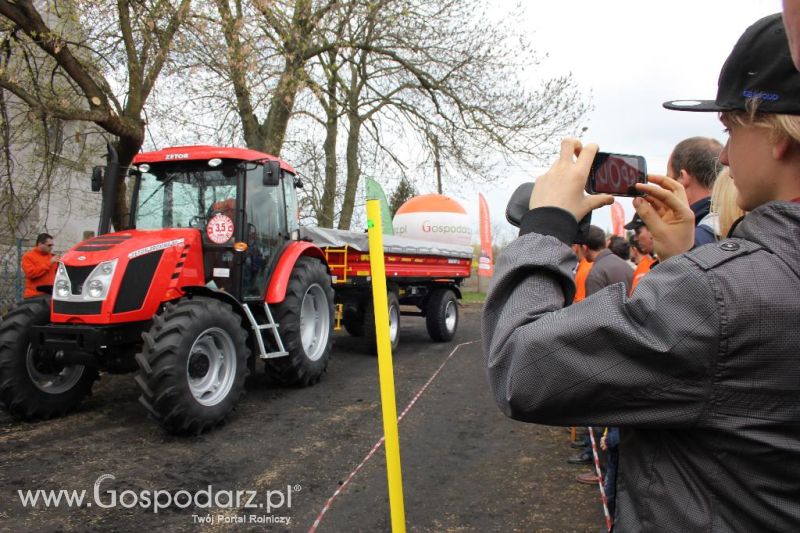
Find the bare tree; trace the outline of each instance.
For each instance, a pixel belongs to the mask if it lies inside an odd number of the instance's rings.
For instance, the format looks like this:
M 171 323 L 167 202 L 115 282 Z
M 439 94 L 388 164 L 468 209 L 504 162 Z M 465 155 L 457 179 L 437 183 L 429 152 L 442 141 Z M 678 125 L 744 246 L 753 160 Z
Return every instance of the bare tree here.
M 384 122 L 393 119 L 412 126 L 421 144 L 428 147 L 438 182 L 450 162 L 453 171 L 469 175 L 470 181 L 491 178 L 489 170 L 499 156 L 522 155 L 537 159 L 550 155 L 559 137 L 572 129 L 587 109 L 570 77 L 565 76 L 543 81 L 536 89 L 523 76 L 526 70 L 538 64 L 539 59 L 525 35 L 511 33 L 508 26 L 492 20 L 483 3 L 476 0 L 386 0 L 379 13 L 389 22 L 383 30 L 374 29 L 372 38 L 364 41 L 361 48 L 372 53 L 371 63 L 379 73 L 378 65 L 395 65 L 401 67 L 391 70 L 391 77 L 381 76 L 368 82 L 369 100 L 386 99 L 390 105 L 384 106 L 378 119 Z
M 572 129 L 587 109 L 569 76 L 547 80 L 536 90 L 527 89 L 521 74 L 522 64 L 536 64 L 536 56 L 522 35 L 511 35 L 505 26 L 489 23 L 481 2 L 474 0 L 379 0 L 359 3 L 340 48 L 348 67 L 337 71 L 348 128 L 346 148 L 347 176 L 338 228 L 349 229 L 360 177 L 359 147 L 364 126 L 374 141 L 398 163 L 406 156 L 403 151 L 408 142 L 397 148 L 395 138 L 415 135 L 418 144 L 427 148 L 435 170 L 437 190 L 442 193 L 445 173 L 452 183 L 455 175 L 467 176 L 468 181 L 489 181 L 497 176 L 490 171 L 500 158 L 516 155 L 538 158 L 549 156 L 555 146 L 554 141 Z
M 129 165 L 143 143 L 145 123 L 143 116 L 144 106 L 169 55 L 174 36 L 189 10 L 191 0 L 122 0 L 57 2 L 45 10 L 39 8 L 30 0 L 0 0 L 0 14 L 4 19 L 2 40 L 8 43 L 7 61 L 0 66 L 0 86 L 24 101 L 36 116 L 93 122 L 118 139 L 117 148 L 120 156 L 121 170 L 117 179 L 123 184 L 118 190 L 115 227 L 122 227 L 127 208 L 125 201 L 124 179 Z M 35 68 L 22 69 L 18 66 L 28 64 Z
M 527 74 L 540 60 L 525 36 L 511 31 L 497 19 L 493 20 L 480 0 L 217 0 L 196 5 L 190 29 L 182 35 L 179 62 L 169 76 L 179 82 L 184 105 L 174 106 L 197 131 L 215 131 L 213 139 L 243 140 L 247 147 L 279 155 L 287 146 L 305 159 L 310 138 L 323 145 L 320 182 L 311 188 L 318 197 L 309 197 L 320 225 L 350 228 L 365 159 L 376 157 L 375 146 L 405 178 L 421 150 L 425 168 L 432 168 L 440 193 L 460 181 L 490 181 L 499 175 L 494 169 L 506 158 L 520 157 L 542 159 L 550 156 L 559 137 L 572 132 L 587 108 L 569 75 L 533 84 Z M 291 121 L 303 126 L 293 131 Z
M 237 0 L 214 0 L 221 33 L 224 38 L 226 57 L 222 58 L 213 50 L 206 56 L 211 68 L 224 74 L 234 93 L 236 110 L 240 119 L 244 140 L 247 147 L 279 155 L 283 146 L 287 127 L 293 111 L 298 92 L 305 86 L 307 61 L 330 49 L 331 43 L 320 43 L 325 17 L 338 3 L 334 0 L 327 0 L 315 6 L 313 0 L 279 1 L 255 0 L 247 3 Z M 272 65 L 267 69 L 275 75 L 275 82 L 267 84 L 270 90 L 265 94 L 259 83 L 262 65 Z M 245 28 L 257 20 L 257 30 L 252 31 Z M 259 119 L 260 112 L 265 118 Z

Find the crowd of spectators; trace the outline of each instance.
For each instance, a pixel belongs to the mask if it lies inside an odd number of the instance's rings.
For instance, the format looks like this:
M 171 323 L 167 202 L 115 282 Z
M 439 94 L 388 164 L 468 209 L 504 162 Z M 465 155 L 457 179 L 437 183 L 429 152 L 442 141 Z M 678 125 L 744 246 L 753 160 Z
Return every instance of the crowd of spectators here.
M 800 1 L 785 0 L 786 21 L 796 21 L 787 39 L 780 13 L 755 22 L 740 38 L 721 70 L 716 100 L 684 100 L 664 103 L 668 109 L 719 113 L 729 137 L 724 147 L 714 140 L 693 137 L 679 143 L 670 155 L 667 176 L 651 176 L 650 183 L 635 186 L 645 197 L 633 200 L 637 215 L 625 228 L 634 232 L 628 241 L 636 272 L 626 263 L 624 247 L 584 223 L 591 211 L 614 201 L 607 195 L 584 195 L 584 184 L 598 147 L 564 139 L 560 156 L 547 173 L 537 179 L 518 237 L 499 259 L 484 308 L 482 331 L 490 386 L 501 409 L 513 419 L 541 424 L 606 428 L 599 446 L 609 452 L 605 462 L 606 492 L 618 531 L 795 531 L 800 523 L 800 366 L 797 361 L 800 278 L 800 44 Z M 577 255 L 583 265 L 584 298 L 575 302 Z

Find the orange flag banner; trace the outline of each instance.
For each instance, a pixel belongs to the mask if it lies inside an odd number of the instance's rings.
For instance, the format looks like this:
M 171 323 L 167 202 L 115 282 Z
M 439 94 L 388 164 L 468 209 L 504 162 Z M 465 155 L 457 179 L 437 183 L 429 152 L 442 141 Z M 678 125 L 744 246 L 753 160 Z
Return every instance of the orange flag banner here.
M 617 236 L 624 237 L 625 233 L 624 225 L 625 223 L 625 215 L 624 210 L 622 206 L 619 202 L 615 201 L 611 206 L 612 226 L 612 233 Z
M 483 195 L 479 192 L 479 215 L 480 237 L 480 243 L 481 251 L 478 263 L 478 276 L 492 277 L 494 266 L 492 247 L 492 241 L 488 206 Z

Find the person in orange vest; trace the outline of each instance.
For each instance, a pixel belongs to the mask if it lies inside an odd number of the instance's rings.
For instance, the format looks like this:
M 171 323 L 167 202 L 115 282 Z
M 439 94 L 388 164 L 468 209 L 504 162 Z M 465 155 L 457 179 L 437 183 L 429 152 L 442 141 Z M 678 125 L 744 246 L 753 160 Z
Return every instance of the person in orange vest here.
M 575 279 L 576 291 L 573 303 L 576 303 L 586 298 L 586 279 L 592 267 L 593 263 L 587 260 L 579 244 L 573 244 L 572 247 L 576 255 L 580 259 L 575 274 Z
M 39 286 L 53 285 L 59 259 L 53 252 L 54 241 L 52 236 L 46 233 L 42 233 L 37 236 L 35 247 L 23 255 L 21 262 L 21 267 L 25 276 L 25 288 L 23 298 L 29 298 L 46 295 L 36 289 Z
M 652 235 L 638 214 L 635 214 L 632 220 L 623 227 L 629 230 L 633 230 L 638 244 L 637 248 L 641 252 L 642 256 L 634 272 L 629 295 L 632 294 L 642 277 L 658 262 L 654 255 L 654 247 Z

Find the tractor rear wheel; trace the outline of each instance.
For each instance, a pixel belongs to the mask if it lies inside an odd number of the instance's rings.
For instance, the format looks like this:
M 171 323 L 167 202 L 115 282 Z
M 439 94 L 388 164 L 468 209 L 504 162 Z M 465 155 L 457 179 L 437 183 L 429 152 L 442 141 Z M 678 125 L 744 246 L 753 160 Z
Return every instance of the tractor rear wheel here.
M 282 383 L 303 386 L 309 386 L 317 383 L 326 370 L 332 349 L 332 337 L 331 332 L 334 316 L 334 298 L 330 275 L 326 267 L 318 260 L 309 257 L 301 256 L 297 261 L 290 277 L 284 301 L 276 306 L 275 318 L 279 325 L 279 333 L 288 356 L 264 360 L 267 370 Z
M 7 411 L 16 418 L 26 420 L 47 419 L 63 415 L 75 409 L 85 397 L 91 393 L 92 384 L 98 377 L 96 369 L 82 365 L 62 365 L 50 354 L 33 348 L 30 343 L 31 326 L 44 325 L 50 322 L 50 298 L 36 298 L 23 301 L 6 315 L 0 323 L 0 400 Z
M 458 309 L 458 302 L 456 296 L 452 290 L 443 288 L 439 288 L 434 290 L 428 297 L 426 309 L 426 324 L 427 330 L 431 339 L 437 342 L 446 342 L 452 339 L 457 329 L 459 316 Z
M 244 383 L 248 372 L 247 362 L 250 352 L 247 346 L 247 336 L 239 316 L 228 303 L 200 296 L 189 299 L 183 299 L 174 304 L 167 304 L 165 311 L 154 318 L 153 324 L 149 331 L 142 334 L 143 342 L 142 352 L 136 355 L 139 371 L 135 379 L 141 390 L 140 402 L 165 429 L 174 434 L 200 434 L 226 422 L 245 393 Z

